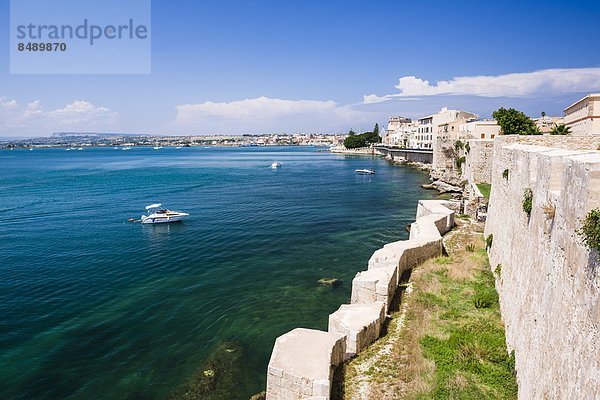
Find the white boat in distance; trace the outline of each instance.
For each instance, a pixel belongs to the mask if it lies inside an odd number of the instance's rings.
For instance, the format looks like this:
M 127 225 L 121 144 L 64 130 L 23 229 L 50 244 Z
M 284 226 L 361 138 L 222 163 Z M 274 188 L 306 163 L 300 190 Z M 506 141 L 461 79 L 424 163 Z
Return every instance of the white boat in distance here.
M 374 170 L 366 169 L 356 169 L 355 172 L 359 174 L 368 175 L 375 174 L 375 172 Z
M 283 164 L 283 163 L 276 161 L 272 163 L 270 167 L 273 169 L 276 169 L 282 166 Z
M 148 215 L 141 215 L 141 224 L 152 224 L 165 223 L 178 222 L 190 215 L 187 213 L 172 211 L 162 207 L 160 203 L 152 204 L 145 207 L 146 210 L 154 210 Z

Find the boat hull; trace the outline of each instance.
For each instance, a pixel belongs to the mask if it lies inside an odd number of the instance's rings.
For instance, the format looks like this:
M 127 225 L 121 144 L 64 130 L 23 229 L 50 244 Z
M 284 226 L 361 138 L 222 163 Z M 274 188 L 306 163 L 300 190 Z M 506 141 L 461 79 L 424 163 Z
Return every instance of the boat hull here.
M 141 223 L 144 224 L 155 224 L 170 223 L 179 222 L 183 220 L 187 215 L 169 216 L 170 217 L 164 216 L 155 216 L 151 215 L 142 219 Z

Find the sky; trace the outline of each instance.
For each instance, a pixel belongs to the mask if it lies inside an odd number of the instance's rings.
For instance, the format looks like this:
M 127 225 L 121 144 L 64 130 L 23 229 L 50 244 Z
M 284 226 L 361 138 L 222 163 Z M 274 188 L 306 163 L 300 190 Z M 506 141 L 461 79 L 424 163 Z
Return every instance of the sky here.
M 96 74 L 90 75 L 10 74 L 10 0 L 0 0 L 0 137 L 45 136 L 57 131 L 151 133 L 169 135 L 315 132 L 331 133 L 371 129 L 375 123 L 385 127 L 390 116 L 400 115 L 415 118 L 436 112 L 442 107 L 463 109 L 487 118 L 499 107 L 515 107 L 536 118 L 540 113 L 561 116 L 565 107 L 589 93 L 600 92 L 600 49 L 597 42 L 600 1 L 458 1 L 345 0 L 341 1 L 221 0 L 153 0 L 151 12 L 151 74 Z M 60 0 L 55 0 L 58 12 L 70 13 L 60 9 Z

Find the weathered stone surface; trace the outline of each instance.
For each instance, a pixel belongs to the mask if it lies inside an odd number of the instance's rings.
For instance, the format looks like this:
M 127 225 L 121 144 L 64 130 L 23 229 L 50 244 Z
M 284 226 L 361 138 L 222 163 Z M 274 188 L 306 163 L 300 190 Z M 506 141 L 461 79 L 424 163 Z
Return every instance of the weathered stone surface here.
M 385 319 L 385 305 L 382 301 L 378 303 L 364 304 L 347 304 L 343 305 L 335 312 L 329 315 L 329 332 L 338 332 L 346 335 L 346 352 L 349 357 L 358 353 L 378 338 Z
M 489 253 L 492 270 L 501 265 L 496 281 L 509 349 L 515 350 L 519 399 L 600 399 L 600 261 L 597 255 L 585 248 L 576 232 L 588 210 L 600 207 L 600 152 L 588 150 L 591 143 L 600 144 L 600 138 L 558 137 L 543 136 L 534 138 L 501 137 L 496 139 L 492 175 L 492 190 L 486 225 L 486 235 L 493 234 L 493 243 Z M 531 188 L 533 193 L 533 209 L 529 218 L 522 209 L 523 193 L 526 188 Z M 522 143 L 565 146 L 563 149 L 528 145 Z M 544 206 L 550 204 L 555 209 L 553 216 L 544 212 Z M 508 179 L 503 177 L 504 170 L 508 170 Z
M 441 193 L 461 193 L 463 189 L 460 186 L 452 185 L 444 181 L 440 180 L 435 180 L 429 184 L 423 184 L 422 187 L 428 189 L 435 189 L 439 191 Z
M 376 268 L 360 272 L 353 278 L 351 304 L 368 304 L 376 302 L 383 302 L 386 306 L 386 310 L 388 310 L 392 299 L 395 293 L 397 286 L 397 266 L 390 266 L 388 267 Z
M 346 350 L 346 336 L 336 332 L 325 332 L 309 329 L 297 328 L 277 338 L 275 343 L 268 368 L 266 400 L 296 400 L 319 396 L 329 400 L 333 375 L 333 368 L 343 362 Z
M 416 222 L 419 222 L 420 218 L 434 214 L 438 215 L 438 217 L 434 218 L 434 224 L 438 227 L 438 231 L 440 235 L 444 234 L 454 226 L 454 218 L 455 210 L 454 212 L 455 203 L 453 202 L 441 200 L 420 200 L 418 203 Z

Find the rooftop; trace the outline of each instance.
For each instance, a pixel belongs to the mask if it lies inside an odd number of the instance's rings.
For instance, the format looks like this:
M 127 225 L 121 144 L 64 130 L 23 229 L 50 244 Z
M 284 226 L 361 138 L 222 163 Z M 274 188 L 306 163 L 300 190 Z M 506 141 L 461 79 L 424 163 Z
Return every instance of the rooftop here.
M 564 109 L 564 113 L 565 112 L 569 109 L 587 99 L 594 98 L 600 98 L 600 93 L 591 93 L 593 94 L 589 94 L 581 99 L 575 102 Z

